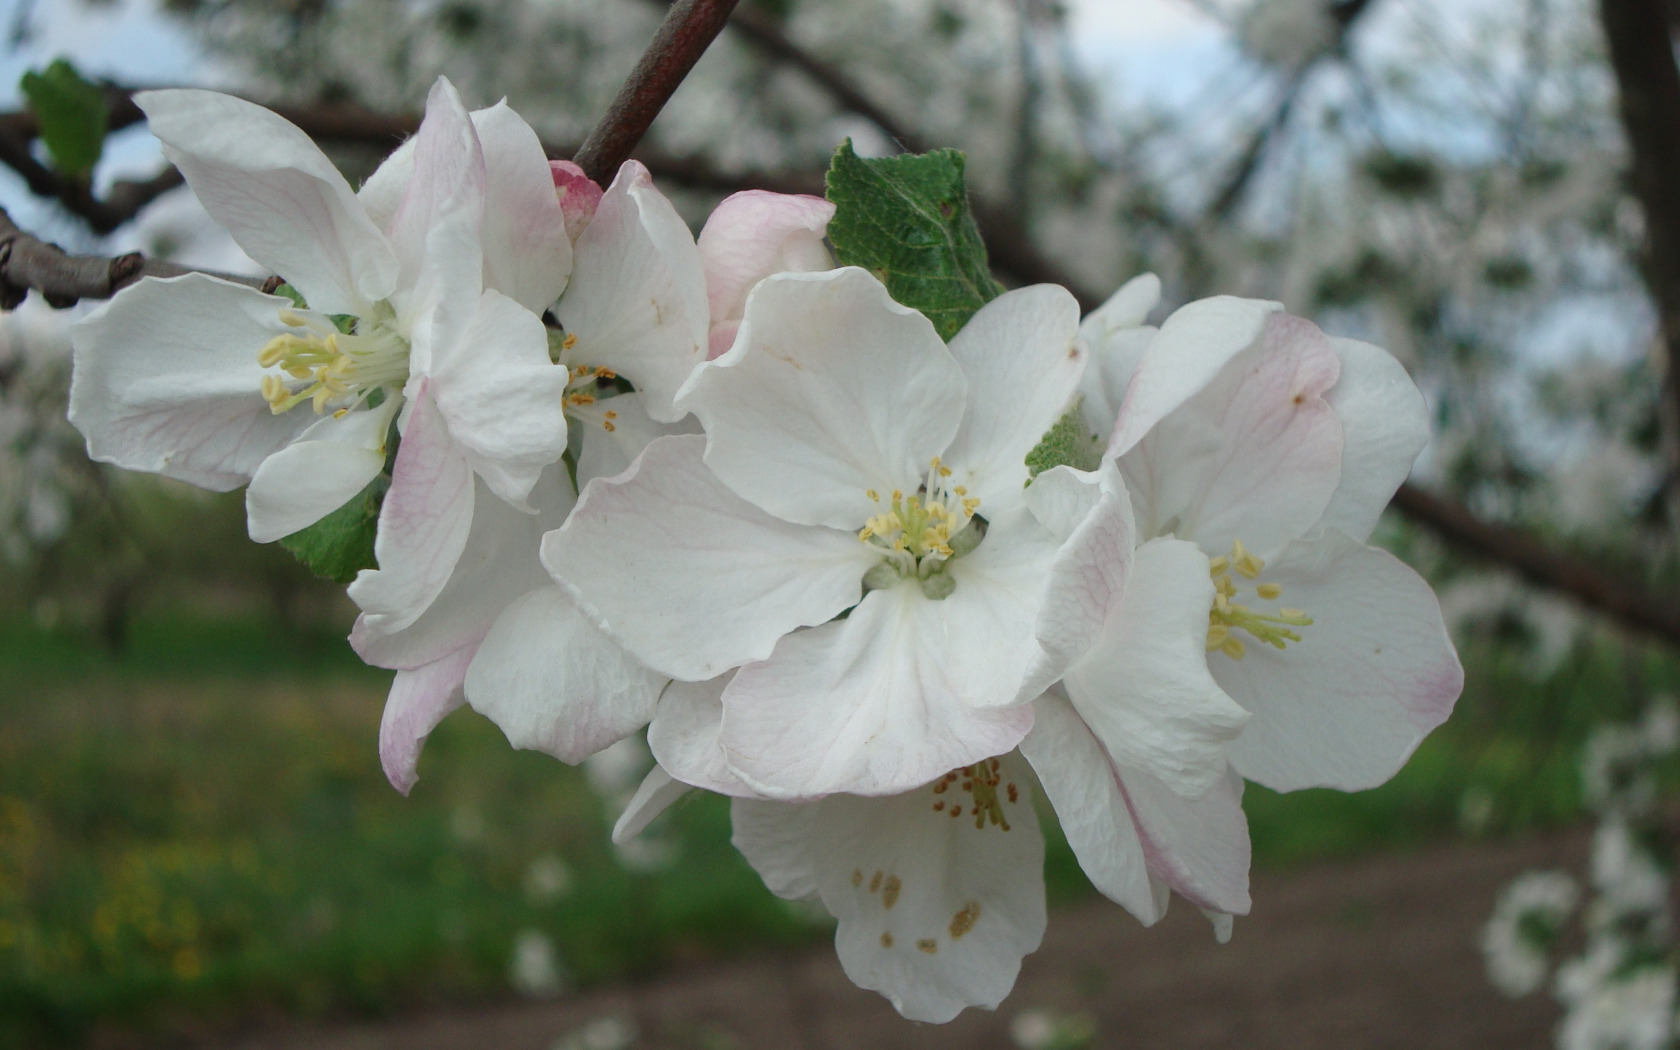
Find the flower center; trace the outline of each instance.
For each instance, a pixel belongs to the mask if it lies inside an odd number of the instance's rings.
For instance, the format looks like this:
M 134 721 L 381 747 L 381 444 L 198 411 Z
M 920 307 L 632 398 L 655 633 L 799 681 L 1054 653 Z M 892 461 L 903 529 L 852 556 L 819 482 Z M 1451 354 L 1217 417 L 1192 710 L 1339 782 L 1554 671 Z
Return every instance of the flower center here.
M 932 459 L 926 480 L 918 493 L 906 497 L 901 490 L 894 490 L 886 501 L 872 488 L 865 495 L 882 510 L 868 520 L 858 534 L 860 541 L 880 549 L 885 556 L 879 568 L 898 578 L 915 578 L 923 582 L 923 590 L 931 598 L 947 597 L 955 583 L 942 572 L 948 560 L 975 549 L 983 535 L 983 527 L 974 523 L 980 499 L 968 495 L 965 486 L 946 487 L 953 472 L 937 456 Z M 883 575 L 872 570 L 865 580 L 873 585 L 884 585 L 891 580 L 871 581 L 870 575 Z
M 1233 573 L 1250 581 L 1257 580 L 1264 568 L 1264 561 L 1246 550 L 1241 540 L 1236 539 L 1231 554 L 1218 556 L 1210 561 L 1210 570 L 1216 589 L 1214 604 L 1210 610 L 1206 650 L 1222 652 L 1233 659 L 1241 659 L 1246 651 L 1246 644 L 1232 632 L 1240 630 L 1257 640 L 1283 650 L 1289 642 L 1302 642 L 1302 636 L 1289 628 L 1310 626 L 1314 621 L 1299 609 L 1279 608 L 1272 612 L 1258 611 L 1234 600 L 1239 596 L 1238 585 L 1232 578 Z M 1257 598 L 1270 601 L 1281 597 L 1282 587 L 1275 583 L 1255 583 L 1254 590 Z
M 955 819 L 960 818 L 966 813 L 972 816 L 976 829 L 982 829 L 989 823 L 1006 831 L 1012 830 L 1003 810 L 1003 799 L 1015 804 L 1019 799 L 1019 790 L 1015 783 L 1005 780 L 1001 772 L 999 759 L 993 759 L 951 771 L 932 785 L 932 792 L 935 797 L 932 807 L 935 812 L 945 812 Z M 968 793 L 968 800 L 947 797 L 954 787 Z
M 273 413 L 280 414 L 310 400 L 317 415 L 331 409 L 335 416 L 343 416 L 378 392 L 402 387 L 409 375 L 409 343 L 383 319 L 356 319 L 354 333 L 344 333 L 330 323 L 286 309 L 280 312 L 281 321 L 296 331 L 276 336 L 258 352 L 259 365 L 280 370 L 263 376 L 261 390 Z

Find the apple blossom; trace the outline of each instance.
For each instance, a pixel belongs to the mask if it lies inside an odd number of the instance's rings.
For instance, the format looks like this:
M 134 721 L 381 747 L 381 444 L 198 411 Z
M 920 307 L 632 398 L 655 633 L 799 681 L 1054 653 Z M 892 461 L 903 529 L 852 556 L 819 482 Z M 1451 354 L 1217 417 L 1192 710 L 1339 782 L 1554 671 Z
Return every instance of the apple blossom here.
M 354 497 L 385 468 L 392 422 L 402 434 L 375 542 L 380 569 L 364 572 L 351 589 L 360 606 L 391 632 L 414 622 L 443 588 L 471 530 L 476 479 L 505 501 L 523 508 L 543 469 L 562 455 L 567 435 L 559 401 L 568 377 L 550 362 L 541 321 L 528 309 L 558 294 L 572 262 L 562 219 L 534 133 L 503 106 L 474 126 L 447 80 L 434 86 L 403 177 L 376 175 L 362 200 L 303 132 L 271 112 L 230 96 L 195 90 L 144 92 L 136 97 L 165 148 L 207 209 L 255 260 L 281 274 L 309 306 L 204 275 L 140 281 L 76 326 L 71 418 L 85 432 L 92 457 L 226 491 L 246 481 L 250 535 L 265 542 L 297 532 Z M 534 183 L 546 187 L 546 199 L 527 193 Z
M 772 797 L 810 797 L 838 791 L 893 795 L 1014 747 L 1031 725 L 1029 701 L 1059 676 L 1100 625 L 1112 582 L 1101 566 L 1129 541 L 1128 511 L 1117 486 L 1063 467 L 1031 480 L 1024 458 L 1072 397 L 1086 356 L 1076 342 L 1076 307 L 1067 291 L 1047 285 L 1005 293 L 980 310 L 947 349 L 925 317 L 892 301 L 878 280 L 858 268 L 770 277 L 754 288 L 733 349 L 695 371 L 676 403 L 695 412 L 707 436 L 655 440 L 623 476 L 592 482 L 565 527 L 545 540 L 544 562 L 640 661 L 674 678 L 698 682 L 741 667 L 723 694 L 722 742 L 733 774 Z M 1083 515 L 1067 515 L 1068 490 L 1112 488 L 1082 500 Z
M 1284 315 L 1276 303 L 1221 297 L 1188 304 L 1156 331 L 1125 325 L 1085 328 L 1095 362 L 1085 384 L 1085 420 L 1117 462 L 1133 500 L 1140 537 L 1172 536 L 1197 543 L 1208 556 L 1216 592 L 1207 615 L 1208 661 L 1215 681 L 1253 717 L 1229 746 L 1230 761 L 1240 774 L 1277 790 L 1326 785 L 1354 791 L 1390 778 L 1427 733 L 1447 717 L 1462 687 L 1462 671 L 1428 584 L 1392 555 L 1363 543 L 1428 437 L 1426 405 L 1402 367 L 1386 352 L 1359 341 L 1327 337 L 1307 321 Z M 1088 711 L 1114 704 L 1118 685 L 1111 676 L 1075 674 L 1065 683 L 1076 705 Z M 1140 322 L 1159 285 L 1132 284 L 1120 294 L 1135 299 L 1129 317 Z

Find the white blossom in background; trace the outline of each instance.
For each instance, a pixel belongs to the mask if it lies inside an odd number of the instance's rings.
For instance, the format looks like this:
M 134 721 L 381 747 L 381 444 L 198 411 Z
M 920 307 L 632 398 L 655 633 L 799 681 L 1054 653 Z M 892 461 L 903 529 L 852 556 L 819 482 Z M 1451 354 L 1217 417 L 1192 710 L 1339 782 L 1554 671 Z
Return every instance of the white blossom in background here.
M 1670 697 L 1651 701 L 1638 724 L 1599 726 L 1583 750 L 1582 771 L 1586 800 L 1601 820 L 1592 838 L 1587 884 L 1591 894 L 1580 914 L 1587 942 L 1579 954 L 1557 965 L 1551 991 L 1566 1010 L 1556 1036 L 1559 1050 L 1668 1050 L 1680 1036 L 1676 994 L 1680 973 L 1670 901 L 1673 875 L 1665 860 L 1667 831 L 1655 790 L 1658 763 L 1671 761 L 1680 742 L 1680 713 Z M 1575 910 L 1576 883 L 1563 873 L 1528 873 L 1521 876 L 1504 890 L 1482 937 L 1491 981 L 1508 995 L 1524 995 L 1541 988 L 1552 963 L 1549 953 L 1564 921 Z
M 524 929 L 516 936 L 508 969 L 508 979 L 511 986 L 517 993 L 528 998 L 539 999 L 552 998 L 566 990 L 568 981 L 557 950 L 551 938 L 540 930 Z
M 0 318 L 0 557 L 13 564 L 26 564 L 38 551 L 59 541 L 70 527 L 76 504 L 93 496 L 95 467 L 82 456 L 80 437 L 66 419 L 66 391 L 71 368 L 71 346 L 64 323 L 37 300 L 29 300 L 23 307 Z
M 1565 922 L 1574 912 L 1581 894 L 1577 882 L 1564 872 L 1539 870 L 1522 875 L 1502 889 L 1492 915 L 1483 931 L 1481 946 L 1491 981 L 1506 995 L 1519 996 L 1532 993 L 1542 987 L 1550 970 L 1549 954 Z
M 1336 41 L 1338 33 L 1336 18 L 1331 10 L 1331 0 L 1252 0 L 1241 14 L 1237 27 L 1238 39 L 1245 50 L 1258 60 L 1286 72 L 1294 71 L 1322 53 Z
M 627 1015 L 612 1014 L 593 1019 L 555 1042 L 550 1050 L 629 1050 L 636 1044 L 637 1028 L 633 1019 Z
M 570 869 L 561 857 L 553 854 L 546 854 L 534 859 L 527 868 L 522 881 L 522 888 L 527 901 L 536 905 L 551 904 L 569 895 L 573 887 L 573 877 Z

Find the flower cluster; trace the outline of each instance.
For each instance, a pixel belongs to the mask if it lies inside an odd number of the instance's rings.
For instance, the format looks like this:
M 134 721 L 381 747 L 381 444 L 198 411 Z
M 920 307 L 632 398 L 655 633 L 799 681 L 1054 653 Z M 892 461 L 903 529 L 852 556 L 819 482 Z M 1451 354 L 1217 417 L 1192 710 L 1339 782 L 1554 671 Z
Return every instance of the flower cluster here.
M 1676 956 L 1670 899 L 1672 875 L 1663 845 L 1667 830 L 1657 802 L 1657 769 L 1680 749 L 1680 712 L 1669 699 L 1652 703 L 1637 724 L 1600 726 L 1586 744 L 1581 765 L 1585 801 L 1600 817 L 1591 845 L 1588 885 L 1591 896 L 1580 916 L 1586 943 L 1579 954 L 1557 965 L 1552 991 L 1566 1011 L 1556 1036 L 1561 1050 L 1666 1050 L 1680 1040 L 1680 962 Z M 1539 990 L 1546 982 L 1555 948 L 1581 897 L 1576 880 L 1563 872 L 1529 872 L 1518 877 L 1503 892 L 1483 934 L 1483 949 L 1491 980 L 1505 993 L 1519 997 Z
M 1399 364 L 1378 347 L 1328 336 L 1272 303 L 1224 297 L 1191 303 L 1151 328 L 1160 282 L 1139 277 L 1084 320 L 1068 290 L 1038 285 L 991 296 L 947 341 L 926 314 L 894 300 L 879 270 L 837 265 L 827 240 L 835 203 L 752 191 L 725 199 L 696 238 L 633 161 L 603 191 L 572 167 L 546 161 L 532 131 L 504 105 L 468 113 L 447 81 L 438 83 L 419 132 L 355 193 L 298 129 L 260 108 L 205 91 L 144 92 L 136 101 L 208 210 L 294 294 L 276 296 L 202 275 L 139 283 L 77 326 L 71 414 L 97 458 L 223 490 L 244 484 L 254 540 L 331 536 L 358 507 L 378 507 L 372 560 L 348 586 L 362 612 L 350 640 L 367 662 L 396 670 L 379 741 L 387 775 L 406 792 L 426 735 L 462 701 L 494 720 L 514 743 L 575 763 L 643 730 L 657 764 L 628 802 L 614 837 L 627 841 L 691 788 L 732 797 L 735 843 L 777 895 L 818 900 L 837 920 L 836 948 L 849 976 L 914 1019 L 936 1021 L 1003 1000 L 1045 927 L 1041 831 L 1032 795 L 1042 791 L 1096 887 L 1150 924 L 1175 892 L 1207 912 L 1222 940 L 1250 903 L 1242 786 L 1366 788 L 1387 779 L 1452 708 L 1463 679 L 1432 591 L 1412 570 L 1364 541 L 1428 437 L 1424 401 Z

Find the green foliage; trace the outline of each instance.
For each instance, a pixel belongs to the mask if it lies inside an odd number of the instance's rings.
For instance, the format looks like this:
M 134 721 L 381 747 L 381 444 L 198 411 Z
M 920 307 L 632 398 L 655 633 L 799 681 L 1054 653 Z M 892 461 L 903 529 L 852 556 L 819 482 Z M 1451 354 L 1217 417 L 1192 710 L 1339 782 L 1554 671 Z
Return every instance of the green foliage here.
M 390 485 L 390 476 L 383 472 L 355 497 L 314 524 L 283 538 L 281 544 L 317 575 L 343 584 L 353 581 L 360 570 L 377 568 L 374 551 L 378 517 L 384 496 Z
M 1026 461 L 1030 475 L 1035 477 L 1043 471 L 1057 466 L 1068 465 L 1080 470 L 1095 470 L 1100 463 L 1102 451 L 1097 442 L 1096 436 L 1090 433 L 1082 417 L 1079 404 L 1077 400 L 1068 410 L 1044 435 L 1036 446 L 1027 454 Z
M 54 60 L 43 72 L 27 71 L 21 79 L 20 87 L 38 123 L 39 134 L 56 168 L 71 178 L 86 181 L 100 157 L 107 128 L 107 114 L 101 89 L 83 78 L 71 63 L 62 58 Z
M 965 156 L 955 149 L 880 159 L 858 158 L 848 140 L 837 150 L 827 175 L 827 198 L 837 206 L 828 231 L 840 264 L 866 268 L 883 281 L 894 299 L 925 314 L 948 341 L 979 308 L 1003 290 L 990 274 L 984 243 L 969 209 L 964 179 Z

